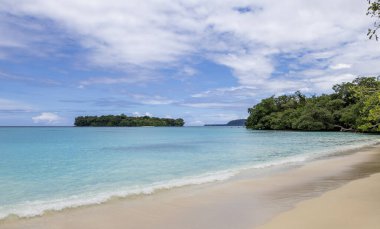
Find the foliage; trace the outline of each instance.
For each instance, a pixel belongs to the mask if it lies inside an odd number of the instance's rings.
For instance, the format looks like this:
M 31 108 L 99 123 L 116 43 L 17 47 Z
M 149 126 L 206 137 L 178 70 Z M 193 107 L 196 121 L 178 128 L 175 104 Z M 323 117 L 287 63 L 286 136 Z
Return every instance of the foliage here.
M 145 116 L 139 117 L 129 117 L 123 114 L 119 115 L 114 115 L 92 116 L 82 116 L 76 117 L 74 125 L 77 126 L 108 126 L 130 127 L 147 126 L 184 126 L 184 120 L 180 118 L 179 119 L 161 118 Z
M 380 26 L 378 19 L 379 17 L 380 19 L 380 0 L 368 0 L 369 7 L 368 7 L 367 11 L 367 15 L 370 15 L 371 17 L 375 17 L 376 19 L 373 25 L 373 28 L 368 29 L 368 31 L 367 36 L 370 38 L 368 39 L 376 38 L 374 39 L 378 40 L 378 35 L 376 34 L 377 30 Z
M 350 82 L 346 82 L 339 84 L 333 86 L 334 93 L 330 94 L 323 94 L 319 96 L 313 96 L 308 98 L 299 92 L 289 95 L 283 95 L 276 97 L 272 96 L 263 100 L 248 110 L 249 116 L 246 123 L 247 128 L 258 129 L 287 130 L 346 130 L 366 132 L 380 132 L 380 82 L 374 77 L 360 77 Z
M 246 120 L 247 119 L 238 119 L 236 120 L 232 120 L 227 123 L 226 126 L 245 126 Z
M 238 119 L 236 120 L 232 120 L 230 121 L 226 124 L 205 124 L 205 126 L 245 126 L 246 120 L 247 119 Z
M 364 102 L 363 108 L 361 112 L 362 112 L 362 115 L 360 120 L 360 124 L 358 127 L 359 130 L 367 132 L 368 131 L 380 132 L 380 92 L 376 92 L 368 97 Z

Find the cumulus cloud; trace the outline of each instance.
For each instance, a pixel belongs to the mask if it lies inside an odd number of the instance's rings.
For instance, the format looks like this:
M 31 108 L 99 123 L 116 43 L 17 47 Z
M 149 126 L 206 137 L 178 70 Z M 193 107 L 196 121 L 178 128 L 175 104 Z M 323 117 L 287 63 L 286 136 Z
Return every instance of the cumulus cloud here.
M 269 92 L 278 92 L 278 86 L 282 90 L 291 90 L 296 85 L 309 90 L 318 89 L 322 80 L 331 85 L 336 82 L 335 76 L 343 76 L 365 74 L 377 74 L 380 70 L 378 59 L 380 55 L 380 46 L 375 42 L 367 41 L 366 30 L 371 23 L 370 18 L 365 15 L 367 6 L 365 2 L 353 0 L 289 0 L 285 1 L 269 0 L 250 1 L 246 0 L 174 1 L 132 1 L 113 0 L 105 1 L 97 0 L 91 1 L 59 0 L 55 1 L 37 0 L 23 0 L 17 1 L 5 0 L 0 7 L 0 11 L 20 20 L 25 17 L 30 17 L 51 22 L 85 50 L 83 55 L 88 63 L 97 67 L 134 71 L 143 69 L 156 70 L 185 66 L 181 73 L 191 75 L 197 73 L 191 66 L 191 59 L 201 57 L 231 69 L 240 86 L 256 87 Z M 8 16 L 2 23 L 2 27 L 7 28 L 0 41 L 0 47 L 27 47 L 32 41 L 28 40 L 30 29 L 26 29 L 22 26 L 17 26 L 17 30 L 12 30 L 11 24 L 19 22 L 5 23 L 11 20 Z M 80 85 L 130 83 L 152 79 L 132 74 L 125 77 L 96 77 L 82 81 Z M 323 74 L 303 75 L 305 67 L 314 72 L 322 70 Z M 282 61 L 283 56 L 294 56 L 290 64 Z M 23 38 L 11 40 L 14 33 Z M 42 38 L 43 42 L 45 37 L 34 37 L 34 41 Z
M 135 111 L 137 112 L 133 112 L 132 115 L 136 117 L 142 116 L 146 116 L 153 117 L 153 114 L 149 112 L 142 113 Z
M 343 63 L 340 63 L 336 64 L 329 67 L 334 70 L 345 69 L 351 68 L 351 66 L 352 65 Z
M 263 82 L 269 78 L 274 69 L 273 65 L 268 57 L 264 55 L 250 54 L 247 55 L 243 54 L 238 55 L 234 54 L 226 54 L 228 55 L 219 56 L 214 59 L 219 63 L 229 67 L 233 69 L 234 73 L 238 78 L 240 84 L 245 85 L 256 85 Z
M 138 111 L 132 113 L 132 115 L 136 117 L 141 116 L 140 113 L 141 112 L 136 112 Z
M 179 2 L 171 4 L 152 1 L 143 2 L 131 1 L 122 1 L 118 0 L 104 1 L 80 2 L 72 0 L 64 1 L 50 1 L 37 0 L 33 1 L 21 1 L 17 3 L 10 1 L 5 1 L 2 7 L 2 9 L 13 14 L 21 16 L 33 16 L 37 18 L 50 19 L 67 32 L 85 48 L 89 50 L 90 54 L 87 58 L 95 64 L 104 66 L 121 67 L 125 65 L 140 66 L 146 64 L 152 64 L 170 62 L 192 50 L 189 37 L 181 34 L 186 32 L 186 28 L 178 28 L 178 21 L 174 20 L 177 16 L 181 20 L 181 14 L 185 13 L 185 9 L 181 7 Z
M 59 123 L 64 119 L 58 115 L 54 113 L 48 112 L 42 112 L 41 114 L 36 116 L 32 117 L 33 122 L 35 123 L 50 124 L 55 124 Z

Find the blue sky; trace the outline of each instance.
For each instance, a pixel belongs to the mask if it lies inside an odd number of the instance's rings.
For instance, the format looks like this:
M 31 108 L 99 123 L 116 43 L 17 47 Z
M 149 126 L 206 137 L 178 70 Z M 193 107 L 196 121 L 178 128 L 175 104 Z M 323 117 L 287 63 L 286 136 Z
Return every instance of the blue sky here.
M 0 4 L 0 125 L 72 125 L 74 117 L 80 115 L 125 114 L 133 116 L 148 115 L 163 117 L 184 118 L 187 125 L 202 125 L 206 123 L 224 123 L 230 120 L 246 117 L 248 108 L 267 96 L 300 90 L 308 94 L 330 92 L 332 85 L 353 79 L 358 76 L 380 74 L 380 46 L 378 42 L 367 40 L 366 32 L 372 21 L 366 14 L 367 1 L 347 0 L 298 0 L 276 1 L 272 0 L 232 1 L 135 1 L 109 0 L 105 1 L 43 0 L 2 0 Z

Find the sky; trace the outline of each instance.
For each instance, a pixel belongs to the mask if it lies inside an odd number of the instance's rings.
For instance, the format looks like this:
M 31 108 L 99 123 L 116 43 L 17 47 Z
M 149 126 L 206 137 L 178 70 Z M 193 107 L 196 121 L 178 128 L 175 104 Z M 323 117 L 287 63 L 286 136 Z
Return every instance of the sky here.
M 248 116 L 247 109 L 266 97 L 300 90 L 307 95 L 329 93 L 334 84 L 350 81 L 359 76 L 376 76 L 380 74 L 380 43 L 367 38 L 366 34 L 374 20 L 366 15 L 367 1 L 349 0 L 232 0 L 185 1 L 171 0 L 95 0 L 89 1 L 67 0 L 0 0 L 0 125 L 73 125 L 75 116 L 88 115 L 125 114 L 129 116 L 140 116 L 145 115 L 159 117 L 183 118 L 188 126 L 210 123 L 223 123 Z

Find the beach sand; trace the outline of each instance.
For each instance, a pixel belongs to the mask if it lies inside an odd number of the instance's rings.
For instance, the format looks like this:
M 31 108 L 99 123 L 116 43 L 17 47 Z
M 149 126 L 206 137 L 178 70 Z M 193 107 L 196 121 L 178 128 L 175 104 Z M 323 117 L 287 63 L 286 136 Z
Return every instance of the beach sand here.
M 379 226 L 379 209 L 380 177 L 376 173 L 380 172 L 380 146 L 375 146 L 360 150 L 356 153 L 322 159 L 294 168 L 273 170 L 270 175 L 262 176 L 250 176 L 248 171 L 244 173 L 238 178 L 223 182 L 165 190 L 146 196 L 138 196 L 122 199 L 113 200 L 103 204 L 64 210 L 59 212 L 49 212 L 40 217 L 36 217 L 28 219 L 10 219 L 0 222 L 0 228 L 153 228 L 157 229 L 184 228 L 255 228 L 264 224 L 263 228 L 312 228 L 309 224 L 316 225 L 315 228 L 371 228 L 375 223 Z
M 294 209 L 277 216 L 269 223 L 257 229 L 286 229 L 303 228 L 312 229 L 329 228 L 334 229 L 338 228 L 351 229 L 376 229 L 380 228 L 380 173 L 369 176 L 369 178 L 365 178 L 354 181 L 337 189 L 326 193 L 320 197 L 302 202 Z

